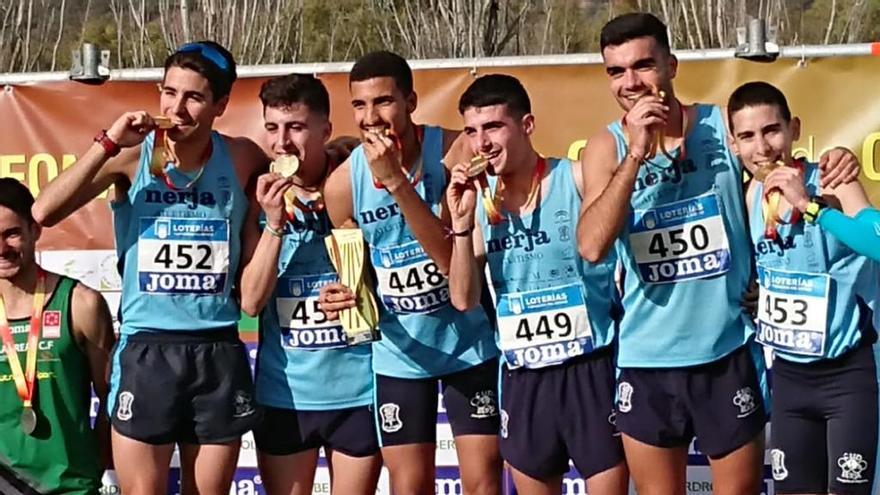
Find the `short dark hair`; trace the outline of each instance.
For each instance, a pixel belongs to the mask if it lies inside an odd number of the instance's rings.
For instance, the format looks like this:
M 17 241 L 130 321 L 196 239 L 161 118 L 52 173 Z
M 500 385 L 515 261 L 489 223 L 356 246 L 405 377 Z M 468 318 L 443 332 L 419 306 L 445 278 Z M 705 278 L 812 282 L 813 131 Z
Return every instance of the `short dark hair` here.
M 776 87 L 766 82 L 760 81 L 751 81 L 740 86 L 730 95 L 727 106 L 728 123 L 732 132 L 733 128 L 733 114 L 747 107 L 763 105 L 776 106 L 785 122 L 787 123 L 791 121 L 791 112 L 785 95 Z
M 6 207 L 14 212 L 21 218 L 25 220 L 31 225 L 35 223 L 32 213 L 32 207 L 34 203 L 34 198 L 29 189 L 22 183 L 16 179 L 6 177 L 0 179 L 0 206 Z
M 330 110 L 330 100 L 328 92 L 322 82 L 312 74 L 293 74 L 287 75 L 273 78 L 266 81 L 262 84 L 259 96 L 264 108 L 285 108 L 297 103 L 305 104 L 311 112 L 317 113 L 329 118 Z
M 349 74 L 349 84 L 381 77 L 392 77 L 397 87 L 405 96 L 409 96 L 413 91 L 413 78 L 411 68 L 403 57 L 394 53 L 385 50 L 371 52 L 363 56 L 356 61 Z
M 458 106 L 459 113 L 463 114 L 466 109 L 473 107 L 478 108 L 495 105 L 505 104 L 511 114 L 520 117 L 531 112 L 531 103 L 527 92 L 519 80 L 513 76 L 502 74 L 489 74 L 478 78 L 467 88 L 460 98 Z
M 651 37 L 655 39 L 657 45 L 667 53 L 671 52 L 666 25 L 657 17 L 649 13 L 636 12 L 621 15 L 616 17 L 605 24 L 600 33 L 600 50 L 602 51 L 609 46 L 618 46 L 635 39 L 645 37 Z
M 214 102 L 230 94 L 232 86 L 237 79 L 236 64 L 231 53 L 216 42 L 210 41 L 200 41 L 182 45 L 165 60 L 164 69 L 166 73 L 172 67 L 184 68 L 199 73 L 208 80 L 213 96 Z

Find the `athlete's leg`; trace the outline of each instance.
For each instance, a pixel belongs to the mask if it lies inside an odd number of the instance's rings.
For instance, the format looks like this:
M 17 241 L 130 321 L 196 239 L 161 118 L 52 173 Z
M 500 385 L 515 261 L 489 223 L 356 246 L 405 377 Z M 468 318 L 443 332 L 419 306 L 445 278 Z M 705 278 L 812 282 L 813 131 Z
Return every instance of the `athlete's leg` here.
M 287 455 L 274 455 L 258 451 L 257 458 L 263 487 L 268 495 L 308 495 L 312 493 L 313 485 L 318 458 L 318 449 L 310 449 Z
M 686 482 L 687 452 L 687 447 L 676 447 L 670 448 L 658 447 L 642 442 L 624 434 L 623 441 L 627 464 L 636 488 L 636 492 L 640 495 L 684 495 Z
M 331 495 L 374 495 L 382 467 L 382 459 L 379 453 L 363 457 L 354 457 L 338 451 L 326 449 L 327 457 L 331 479 Z
M 174 444 L 154 445 L 142 442 L 123 436 L 113 428 L 111 436 L 115 470 L 119 483 L 121 492 L 127 495 L 151 495 L 167 492 L 169 466 L 173 451 Z
M 503 466 L 500 453 L 498 436 L 500 424 L 497 398 L 498 382 L 498 361 L 494 359 L 481 364 L 444 377 L 442 378 L 444 403 L 455 440 L 464 493 L 479 495 L 500 493 Z
M 476 495 L 486 495 L 499 494 L 501 490 L 501 475 L 503 466 L 500 454 L 497 435 L 459 435 L 454 438 L 455 442 L 464 493 Z
M 241 444 L 240 440 L 224 444 L 179 444 L 181 467 L 181 495 L 228 495 L 237 465 Z
M 392 492 L 396 495 L 435 495 L 435 455 L 436 443 L 428 443 L 408 444 L 382 447 L 382 455 L 385 465 L 388 469 L 391 482 Z
M 761 486 L 763 478 L 764 434 L 763 429 L 753 440 L 731 452 L 720 457 L 709 457 L 713 483 L 713 495 L 756 495 L 761 493 Z
M 606 494 L 613 495 L 627 495 L 629 486 L 629 470 L 627 464 L 623 461 L 611 468 L 596 474 L 586 479 L 588 493 Z
M 376 399 L 375 410 L 382 448 L 381 451 L 384 462 L 389 471 L 392 490 L 396 495 L 433 495 L 435 491 L 435 463 L 438 384 L 437 379 L 405 379 L 376 375 L 375 386 Z

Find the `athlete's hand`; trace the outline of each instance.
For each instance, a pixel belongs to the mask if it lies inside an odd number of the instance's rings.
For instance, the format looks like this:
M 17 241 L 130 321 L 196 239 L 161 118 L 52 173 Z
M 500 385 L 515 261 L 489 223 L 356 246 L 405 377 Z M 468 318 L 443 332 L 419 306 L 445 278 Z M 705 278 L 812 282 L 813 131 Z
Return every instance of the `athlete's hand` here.
M 759 287 L 756 279 L 752 277 L 745 292 L 743 293 L 741 301 L 741 306 L 748 316 L 753 319 L 757 317 L 759 294 Z
M 339 318 L 339 311 L 357 306 L 354 292 L 344 285 L 337 283 L 331 283 L 322 287 L 319 294 L 319 305 L 328 320 L 335 320 Z
M 279 174 L 273 173 L 266 173 L 259 176 L 256 185 L 256 199 L 261 206 L 266 216 L 266 224 L 274 230 L 279 231 L 283 229 L 287 221 L 286 216 L 284 194 L 293 186 L 292 179 L 283 177 Z
M 459 232 L 473 228 L 477 195 L 477 191 L 474 178 L 468 178 L 467 171 L 470 165 L 466 163 L 460 163 L 451 168 L 451 173 L 450 182 L 447 188 L 447 201 L 450 212 L 453 231 Z
M 649 152 L 654 138 L 654 134 L 666 127 L 668 120 L 669 108 L 660 97 L 649 94 L 640 98 L 625 115 L 626 129 L 629 134 L 629 148 L 632 153 L 642 157 L 646 156 Z
M 365 133 L 363 142 L 366 158 L 374 178 L 386 188 L 391 186 L 396 182 L 401 180 L 405 181 L 406 177 L 401 168 L 401 153 L 394 141 L 388 136 L 381 135 L 377 133 L 369 132 Z
M 782 192 L 787 202 L 802 212 L 804 212 L 809 202 L 809 197 L 805 189 L 804 182 L 804 174 L 799 170 L 792 167 L 779 167 L 771 172 L 764 181 L 764 190 L 769 191 L 776 189 Z
M 116 120 L 107 131 L 107 136 L 121 148 L 125 148 L 135 146 L 141 144 L 148 133 L 157 127 L 152 117 L 145 111 L 126 112 Z
M 858 159 L 849 149 L 841 147 L 837 147 L 823 153 L 819 160 L 820 173 L 820 184 L 822 188 L 833 189 L 840 185 L 849 183 L 858 180 L 861 167 Z

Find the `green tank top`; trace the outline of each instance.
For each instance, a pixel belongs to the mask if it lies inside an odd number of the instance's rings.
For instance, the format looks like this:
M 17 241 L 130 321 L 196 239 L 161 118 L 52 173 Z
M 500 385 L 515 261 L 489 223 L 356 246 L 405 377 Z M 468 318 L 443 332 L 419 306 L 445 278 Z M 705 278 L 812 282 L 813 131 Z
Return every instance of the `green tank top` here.
M 60 277 L 56 288 L 45 305 L 43 315 L 43 326 L 37 357 L 37 381 L 34 392 L 34 407 L 39 421 L 33 435 L 25 435 L 20 426 L 22 402 L 17 393 L 9 364 L 5 352 L 0 352 L 0 461 L 40 492 L 46 494 L 96 494 L 101 486 L 97 442 L 90 425 L 90 376 L 87 358 L 77 345 L 71 331 L 69 306 L 73 290 L 77 282 L 67 277 Z M 13 337 L 19 352 L 19 361 L 25 367 L 27 338 L 30 325 L 29 319 L 10 321 Z

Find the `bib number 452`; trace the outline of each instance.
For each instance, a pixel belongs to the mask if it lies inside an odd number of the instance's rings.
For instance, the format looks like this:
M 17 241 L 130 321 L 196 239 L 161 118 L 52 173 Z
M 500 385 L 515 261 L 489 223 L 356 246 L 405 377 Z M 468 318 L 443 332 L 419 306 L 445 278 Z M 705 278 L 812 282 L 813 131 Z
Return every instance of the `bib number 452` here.
M 165 269 L 186 270 L 190 269 L 201 270 L 206 270 L 210 271 L 212 269 L 210 261 L 212 256 L 212 249 L 210 244 L 180 244 L 176 243 L 172 246 L 171 244 L 163 244 L 156 253 L 154 260 L 155 264 L 162 265 Z

